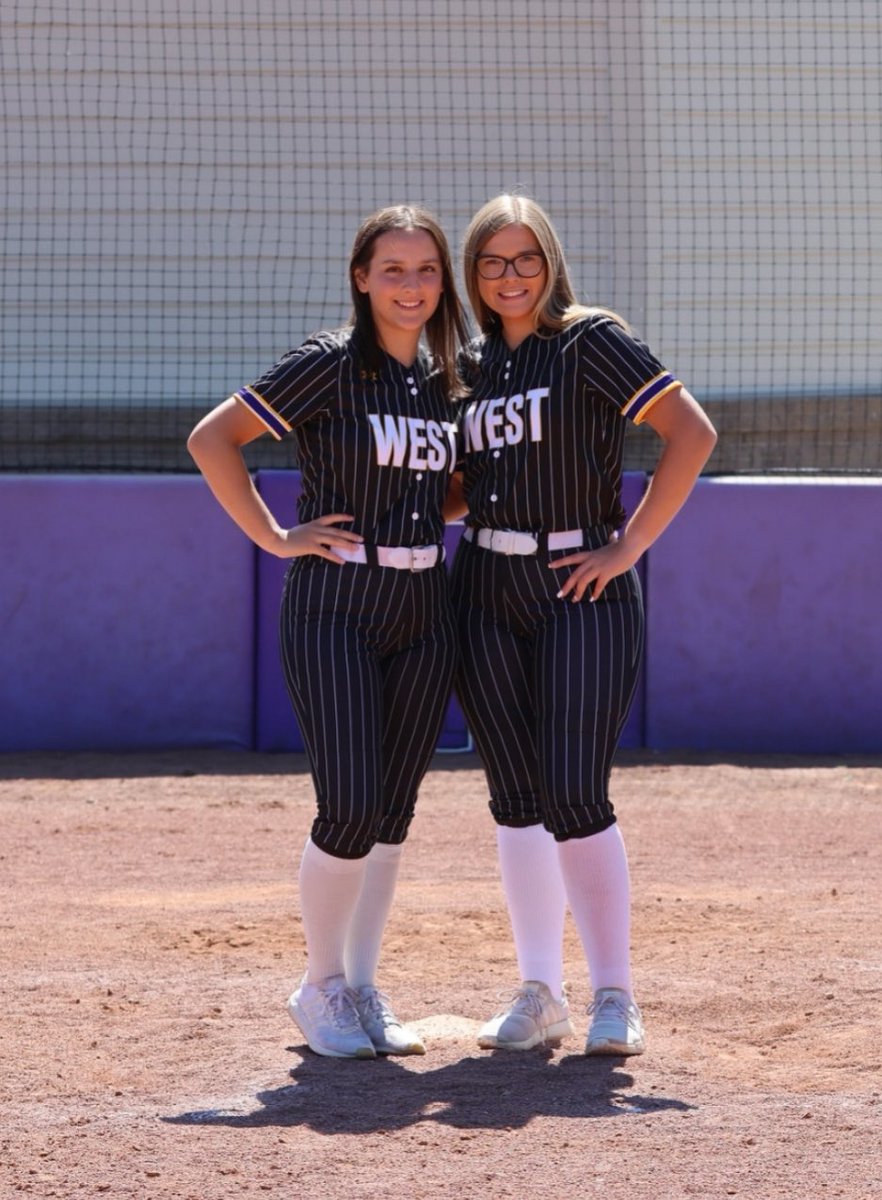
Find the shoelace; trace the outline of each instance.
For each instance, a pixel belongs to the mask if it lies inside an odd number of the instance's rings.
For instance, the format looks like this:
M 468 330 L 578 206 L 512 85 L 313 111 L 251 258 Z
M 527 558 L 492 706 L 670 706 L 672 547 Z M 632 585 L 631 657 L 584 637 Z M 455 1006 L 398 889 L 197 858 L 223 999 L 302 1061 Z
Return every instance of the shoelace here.
M 626 1023 L 629 1028 L 635 1028 L 631 1004 L 618 995 L 605 995 L 599 1003 L 592 1001 L 589 1005 L 587 1011 L 589 1016 L 595 1016 L 602 1017 L 608 1015 L 613 1015 Z
M 599 1004 L 593 1001 L 589 1004 L 588 1009 L 589 1014 L 603 1014 L 608 1008 L 613 1008 L 618 1016 L 624 1017 L 627 1016 L 627 1007 L 620 997 L 608 995 L 603 998 Z
M 319 989 L 324 1005 L 332 1024 L 338 1029 L 345 1032 L 350 1032 L 361 1027 L 355 1003 L 356 998 L 355 994 L 351 989 L 344 987 Z
M 539 1017 L 542 1012 L 542 1002 L 538 993 L 530 989 L 519 989 L 512 997 L 507 1007 L 502 1009 L 498 1015 L 508 1012 L 519 1012 L 531 1017 Z
M 391 1003 L 388 997 L 376 989 L 362 996 L 362 1004 L 367 1008 L 369 1015 L 377 1020 L 384 1026 L 400 1024 L 391 1009 Z

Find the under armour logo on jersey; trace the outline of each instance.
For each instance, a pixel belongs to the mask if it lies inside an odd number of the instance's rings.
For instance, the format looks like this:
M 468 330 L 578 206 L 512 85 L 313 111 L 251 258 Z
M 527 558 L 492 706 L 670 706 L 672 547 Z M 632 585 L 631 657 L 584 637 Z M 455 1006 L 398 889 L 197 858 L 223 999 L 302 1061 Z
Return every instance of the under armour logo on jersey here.
M 359 371 L 361 382 L 368 382 L 377 383 L 379 380 L 379 372 L 375 370 L 371 370 L 363 368 Z
M 375 440 L 378 466 L 406 466 L 411 469 L 437 471 L 454 469 L 456 458 L 456 427 L 454 423 L 385 414 L 368 414 Z
M 467 408 L 465 419 L 465 444 L 467 453 L 517 444 L 526 439 L 532 442 L 542 441 L 542 424 L 541 401 L 549 396 L 549 387 L 530 389 L 526 394 L 476 401 Z

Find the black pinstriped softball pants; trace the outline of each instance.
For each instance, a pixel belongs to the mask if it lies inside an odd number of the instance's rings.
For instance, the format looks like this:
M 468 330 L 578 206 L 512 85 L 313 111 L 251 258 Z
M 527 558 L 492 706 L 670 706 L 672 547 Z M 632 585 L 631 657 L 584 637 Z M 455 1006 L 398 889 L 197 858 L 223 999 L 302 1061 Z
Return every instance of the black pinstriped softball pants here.
M 643 645 L 643 606 L 639 578 L 634 570 L 609 582 L 598 601 L 558 599 L 556 594 L 572 568 L 552 571 L 547 562 L 574 552 L 563 551 L 527 556 L 499 554 L 461 540 L 452 576 L 460 649 L 456 688 L 488 778 L 491 811 L 498 824 L 519 827 L 542 823 L 560 840 L 597 833 L 616 822 L 608 787 L 613 758 L 635 691 Z M 608 543 L 611 529 L 599 527 L 586 532 L 586 545 L 595 548 Z
M 357 564 L 335 564 L 313 555 L 295 559 L 287 571 L 282 599 L 280 631 L 283 671 L 310 763 L 319 809 L 311 830 L 312 840 L 325 852 L 345 859 L 365 856 L 376 842 L 403 843 L 413 814 L 419 784 L 428 768 L 441 728 L 452 681 L 456 650 L 447 572 L 443 564 L 418 572 Z

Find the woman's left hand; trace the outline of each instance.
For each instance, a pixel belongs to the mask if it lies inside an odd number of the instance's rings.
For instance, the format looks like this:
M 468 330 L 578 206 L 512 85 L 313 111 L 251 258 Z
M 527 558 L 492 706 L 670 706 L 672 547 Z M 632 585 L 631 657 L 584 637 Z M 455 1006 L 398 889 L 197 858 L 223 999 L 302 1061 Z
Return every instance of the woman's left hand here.
M 589 602 L 598 599 L 609 581 L 619 575 L 623 574 L 633 566 L 639 557 L 618 533 L 614 533 L 608 544 L 595 550 L 581 551 L 568 555 L 549 564 L 555 570 L 566 567 L 575 567 L 563 584 L 558 594 L 560 598 L 578 603 L 587 595 Z

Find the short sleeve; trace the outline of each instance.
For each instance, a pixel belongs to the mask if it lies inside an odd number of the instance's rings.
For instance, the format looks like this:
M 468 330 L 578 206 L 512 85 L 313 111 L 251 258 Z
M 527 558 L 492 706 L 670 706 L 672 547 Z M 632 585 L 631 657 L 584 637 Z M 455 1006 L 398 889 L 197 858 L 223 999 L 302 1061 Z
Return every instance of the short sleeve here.
M 661 397 L 681 384 L 654 356 L 647 345 L 610 317 L 602 316 L 590 320 L 581 339 L 581 350 L 585 370 L 594 389 L 619 409 L 621 414 L 638 425 Z
M 341 356 L 340 347 L 317 336 L 309 339 L 297 349 L 287 354 L 253 383 L 238 390 L 234 396 L 257 416 L 278 441 L 297 425 L 315 416 L 327 407 L 330 399 L 336 394 Z

